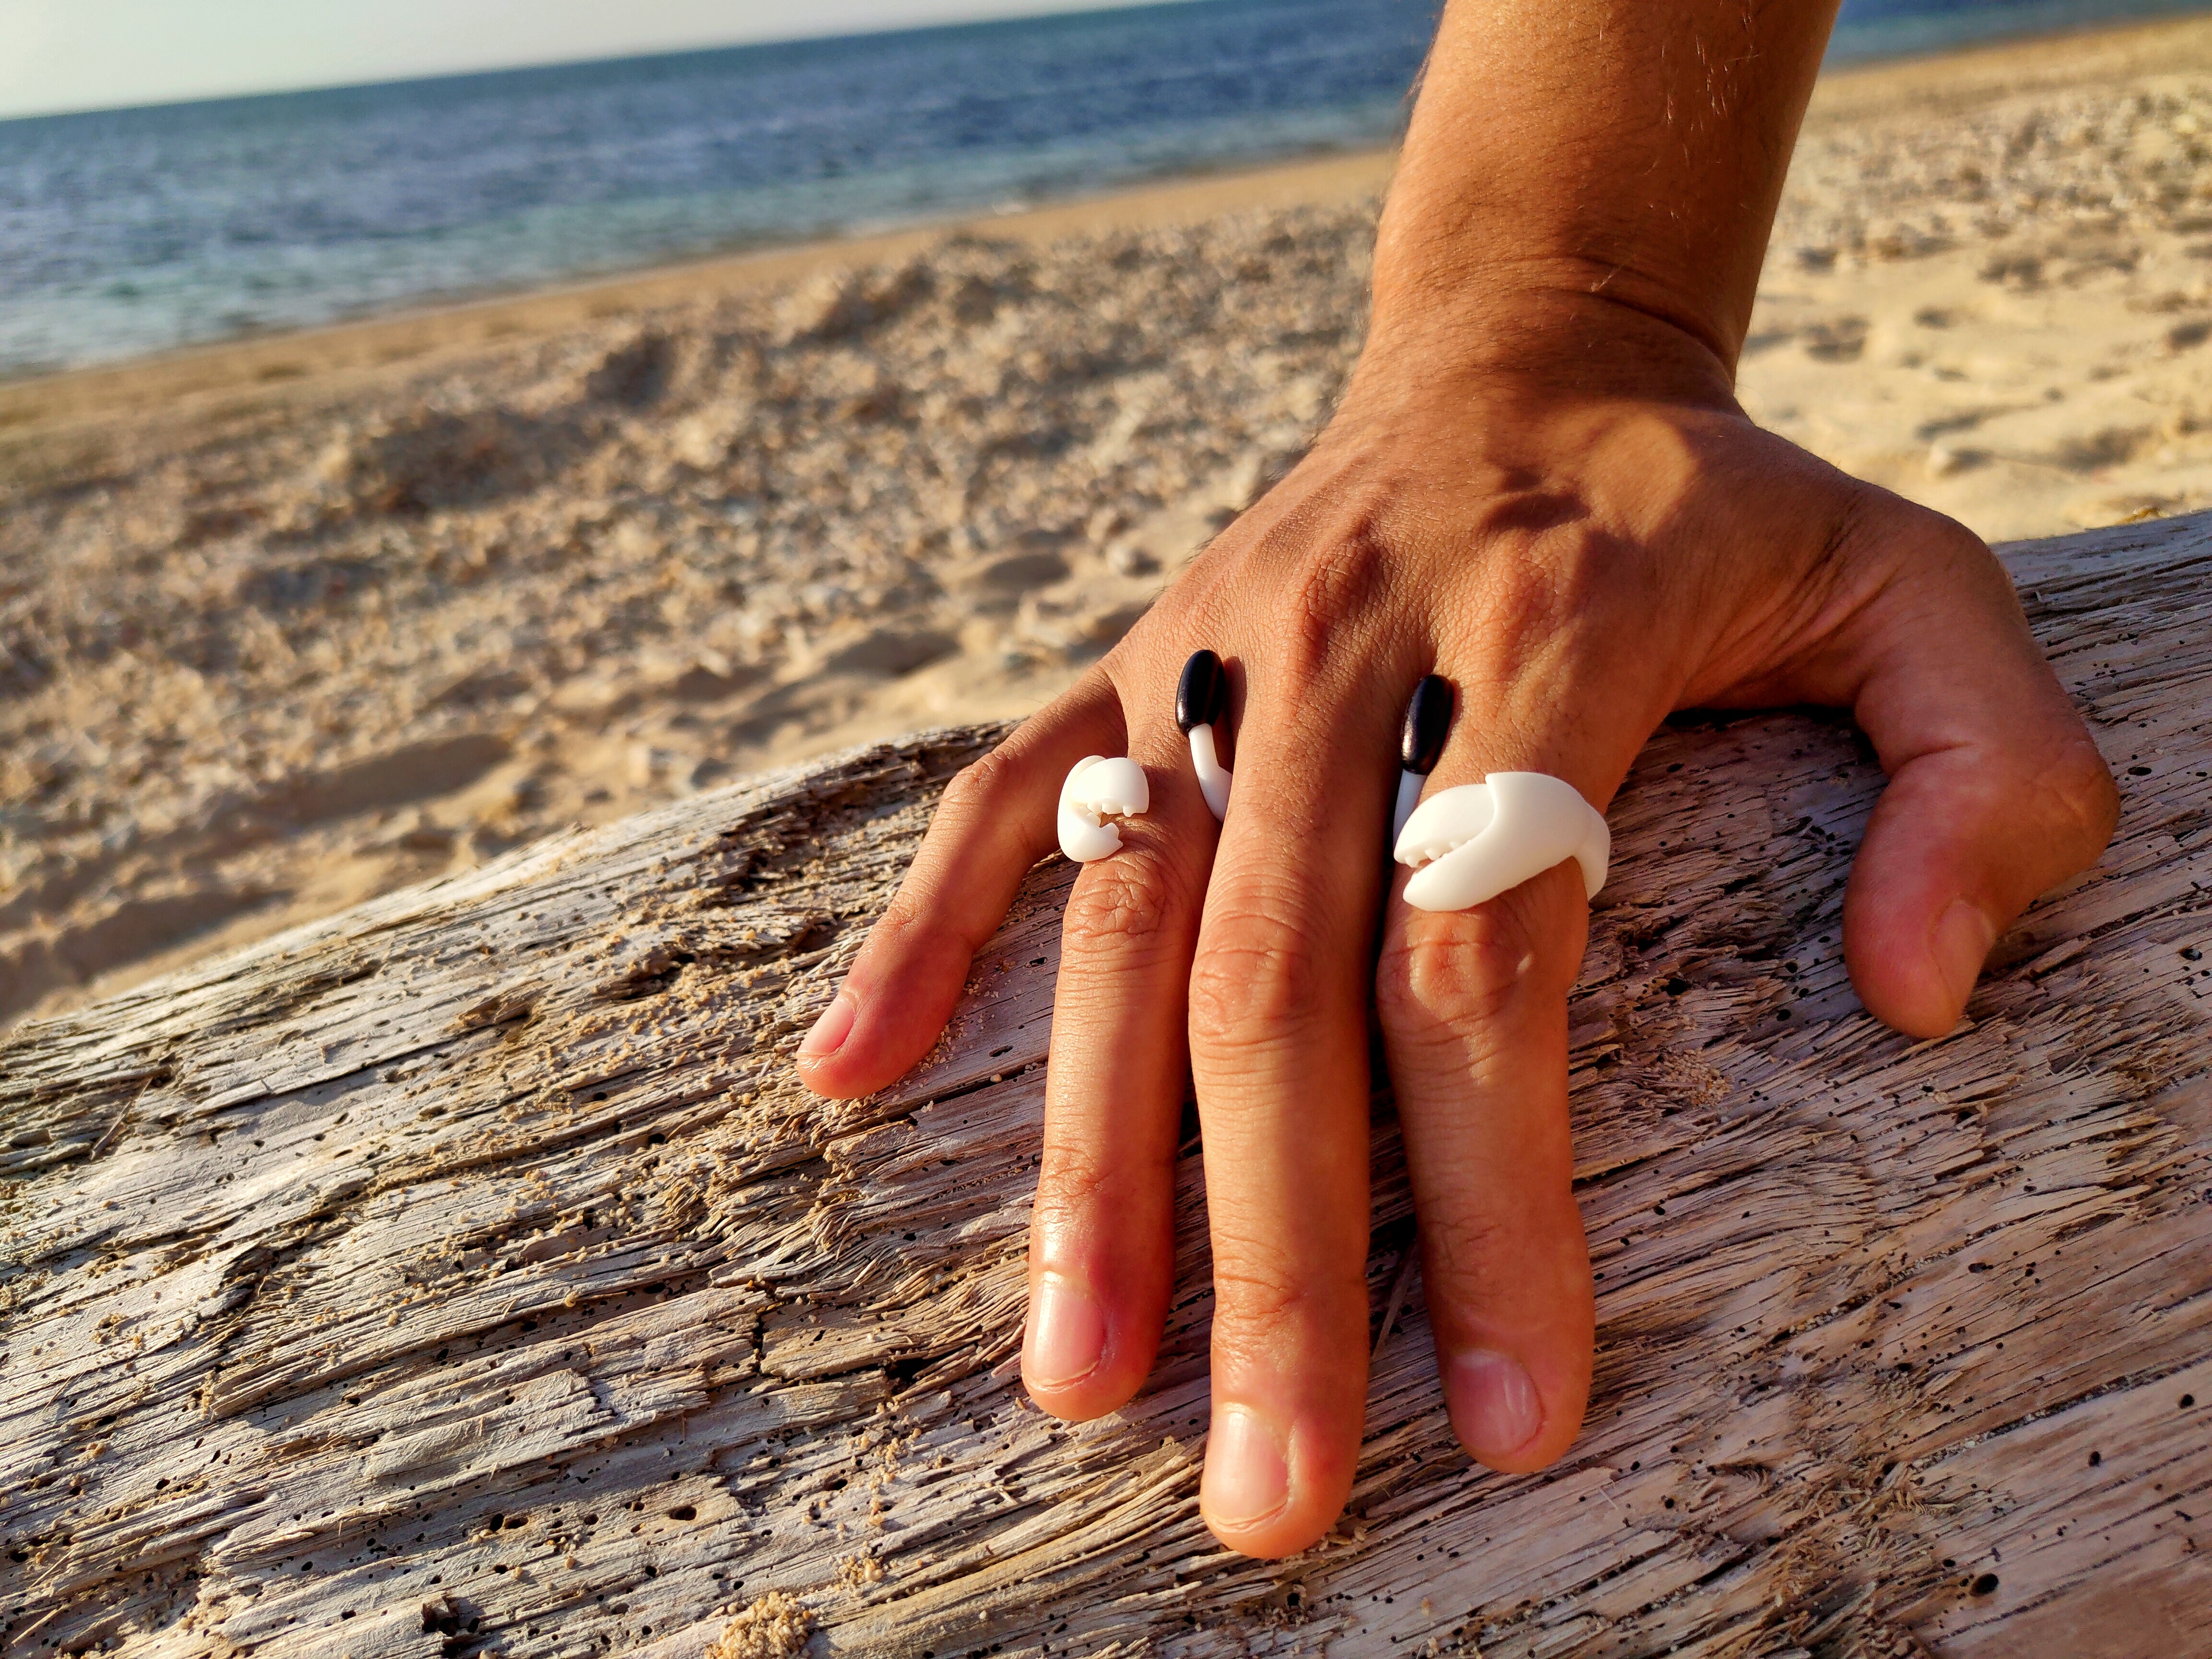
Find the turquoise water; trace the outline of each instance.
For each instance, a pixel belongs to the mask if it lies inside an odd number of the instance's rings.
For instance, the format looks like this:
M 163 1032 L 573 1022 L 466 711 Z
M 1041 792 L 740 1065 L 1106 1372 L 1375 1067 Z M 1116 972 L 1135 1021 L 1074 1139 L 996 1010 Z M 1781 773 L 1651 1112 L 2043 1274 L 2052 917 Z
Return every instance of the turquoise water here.
M 60 368 L 265 330 L 313 325 L 428 301 L 514 289 L 702 253 L 990 210 L 1176 173 L 1372 144 L 1395 136 L 1435 18 L 1436 0 L 1188 0 L 1128 9 L 0 123 L 0 375 Z M 1831 62 L 1936 49 L 1977 39 L 2200 8 L 2205 0 L 1847 0 Z

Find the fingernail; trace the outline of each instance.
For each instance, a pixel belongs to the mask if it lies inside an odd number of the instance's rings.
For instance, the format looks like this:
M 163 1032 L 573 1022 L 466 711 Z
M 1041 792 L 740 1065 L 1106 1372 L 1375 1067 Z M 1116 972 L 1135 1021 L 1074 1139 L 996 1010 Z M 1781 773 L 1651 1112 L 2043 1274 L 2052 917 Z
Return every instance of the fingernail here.
M 1023 1372 L 1030 1387 L 1056 1389 L 1078 1382 L 1097 1370 L 1103 1358 L 1107 1333 L 1103 1310 L 1091 1297 L 1067 1285 L 1048 1281 L 1040 1285 L 1031 1305 L 1024 1349 Z
M 1213 1414 L 1201 1485 L 1201 1506 L 1209 1522 L 1237 1529 L 1262 1522 L 1283 1510 L 1289 1501 L 1290 1480 L 1285 1442 L 1258 1413 L 1243 1406 L 1229 1405 L 1217 1409 Z
M 1962 898 L 1953 902 L 1938 920 L 1932 937 L 1932 951 L 1936 966 L 1954 1002 L 1962 1010 L 1971 995 L 1996 937 L 1994 927 L 1978 907 Z
M 1540 1399 L 1525 1368 L 1512 1358 L 1492 1351 L 1477 1350 L 1462 1353 L 1453 1359 L 1447 1377 L 1449 1415 L 1461 1442 L 1474 1457 L 1486 1461 L 1510 1457 L 1526 1447 L 1540 1431 L 1544 1420 Z
M 800 1058 L 820 1058 L 834 1053 L 843 1044 L 854 1024 L 856 1010 L 854 1000 L 842 989 L 830 1006 L 820 1015 L 799 1047 L 798 1054 Z

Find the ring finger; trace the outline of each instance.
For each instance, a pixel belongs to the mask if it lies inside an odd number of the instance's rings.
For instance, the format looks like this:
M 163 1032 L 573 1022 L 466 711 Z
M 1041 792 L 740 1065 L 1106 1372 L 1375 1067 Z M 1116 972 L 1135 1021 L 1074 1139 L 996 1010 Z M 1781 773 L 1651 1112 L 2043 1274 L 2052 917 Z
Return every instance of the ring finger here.
M 1494 896 L 1457 911 L 1414 908 L 1401 878 L 1389 908 L 1376 975 L 1377 1001 L 1421 1235 L 1424 1289 L 1450 1418 L 1461 1444 L 1487 1466 L 1515 1474 L 1542 1468 L 1565 1451 L 1581 1425 L 1591 1376 L 1594 1306 L 1584 1232 L 1573 1194 L 1567 1093 L 1567 994 L 1578 970 L 1587 931 L 1587 879 L 1571 842 L 1559 842 L 1553 861 Z M 1539 772 L 1565 781 L 1586 800 L 1605 799 L 1617 761 L 1571 725 L 1525 710 L 1485 705 L 1462 722 L 1430 782 L 1430 796 L 1495 775 Z M 1590 684 L 1562 670 L 1544 678 L 1561 693 L 1547 708 L 1601 702 L 1571 693 Z

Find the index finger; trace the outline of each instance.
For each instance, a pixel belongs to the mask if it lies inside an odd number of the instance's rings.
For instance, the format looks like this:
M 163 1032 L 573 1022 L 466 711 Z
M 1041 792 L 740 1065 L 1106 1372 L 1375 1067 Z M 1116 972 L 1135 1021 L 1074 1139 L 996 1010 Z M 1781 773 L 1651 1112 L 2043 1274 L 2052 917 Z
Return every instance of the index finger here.
M 888 1085 L 929 1052 L 958 1000 L 974 953 L 997 930 L 1027 870 L 1056 845 L 1055 803 L 1066 772 L 1085 753 L 1121 753 L 1123 720 L 1117 695 L 1103 672 L 1094 672 L 1024 724 L 992 753 L 957 775 L 945 792 L 921 848 L 889 908 L 874 926 L 834 999 L 799 1046 L 795 1063 L 806 1086 L 833 1098 L 855 1098 Z

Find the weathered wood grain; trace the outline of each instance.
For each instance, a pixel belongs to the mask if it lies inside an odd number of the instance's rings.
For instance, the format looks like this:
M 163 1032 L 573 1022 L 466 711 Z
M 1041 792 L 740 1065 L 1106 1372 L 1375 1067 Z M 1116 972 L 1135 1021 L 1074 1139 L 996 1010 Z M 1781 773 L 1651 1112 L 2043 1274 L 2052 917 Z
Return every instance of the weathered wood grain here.
M 1055 1654 L 1946 1655 L 2212 1653 L 2212 1089 L 2203 1001 L 2212 983 L 2212 521 L 2200 518 L 2014 550 L 2033 618 L 2126 785 L 2124 828 L 2102 865 L 2027 918 L 1956 1035 L 1912 1045 L 1867 1019 L 1844 981 L 1837 924 L 1847 865 L 1880 775 L 1847 726 L 1790 714 L 1682 721 L 1656 736 L 1613 811 L 1618 854 L 1573 1009 L 1575 1130 L 1600 1303 L 1598 1385 L 1587 1431 L 1565 1463 L 1534 1479 L 1479 1472 L 1451 1444 L 1406 1255 L 1411 1214 L 1387 1093 L 1375 1102 L 1373 1288 L 1380 1345 L 1358 1492 L 1338 1534 L 1297 1562 L 1252 1564 L 1215 1548 L 1195 1515 L 1209 1300 L 1197 1146 L 1182 1160 L 1182 1287 L 1150 1392 L 1117 1419 L 1067 1428 L 1024 1403 L 1014 1364 L 1064 864 L 1041 866 L 932 1060 L 877 1100 L 830 1106 L 795 1086 L 786 1057 L 896 880 L 942 781 L 992 734 L 945 733 L 718 793 L 407 893 L 9 1039 L 0 1063 L 0 1626 L 13 1650 L 149 1654 L 682 1656 Z

